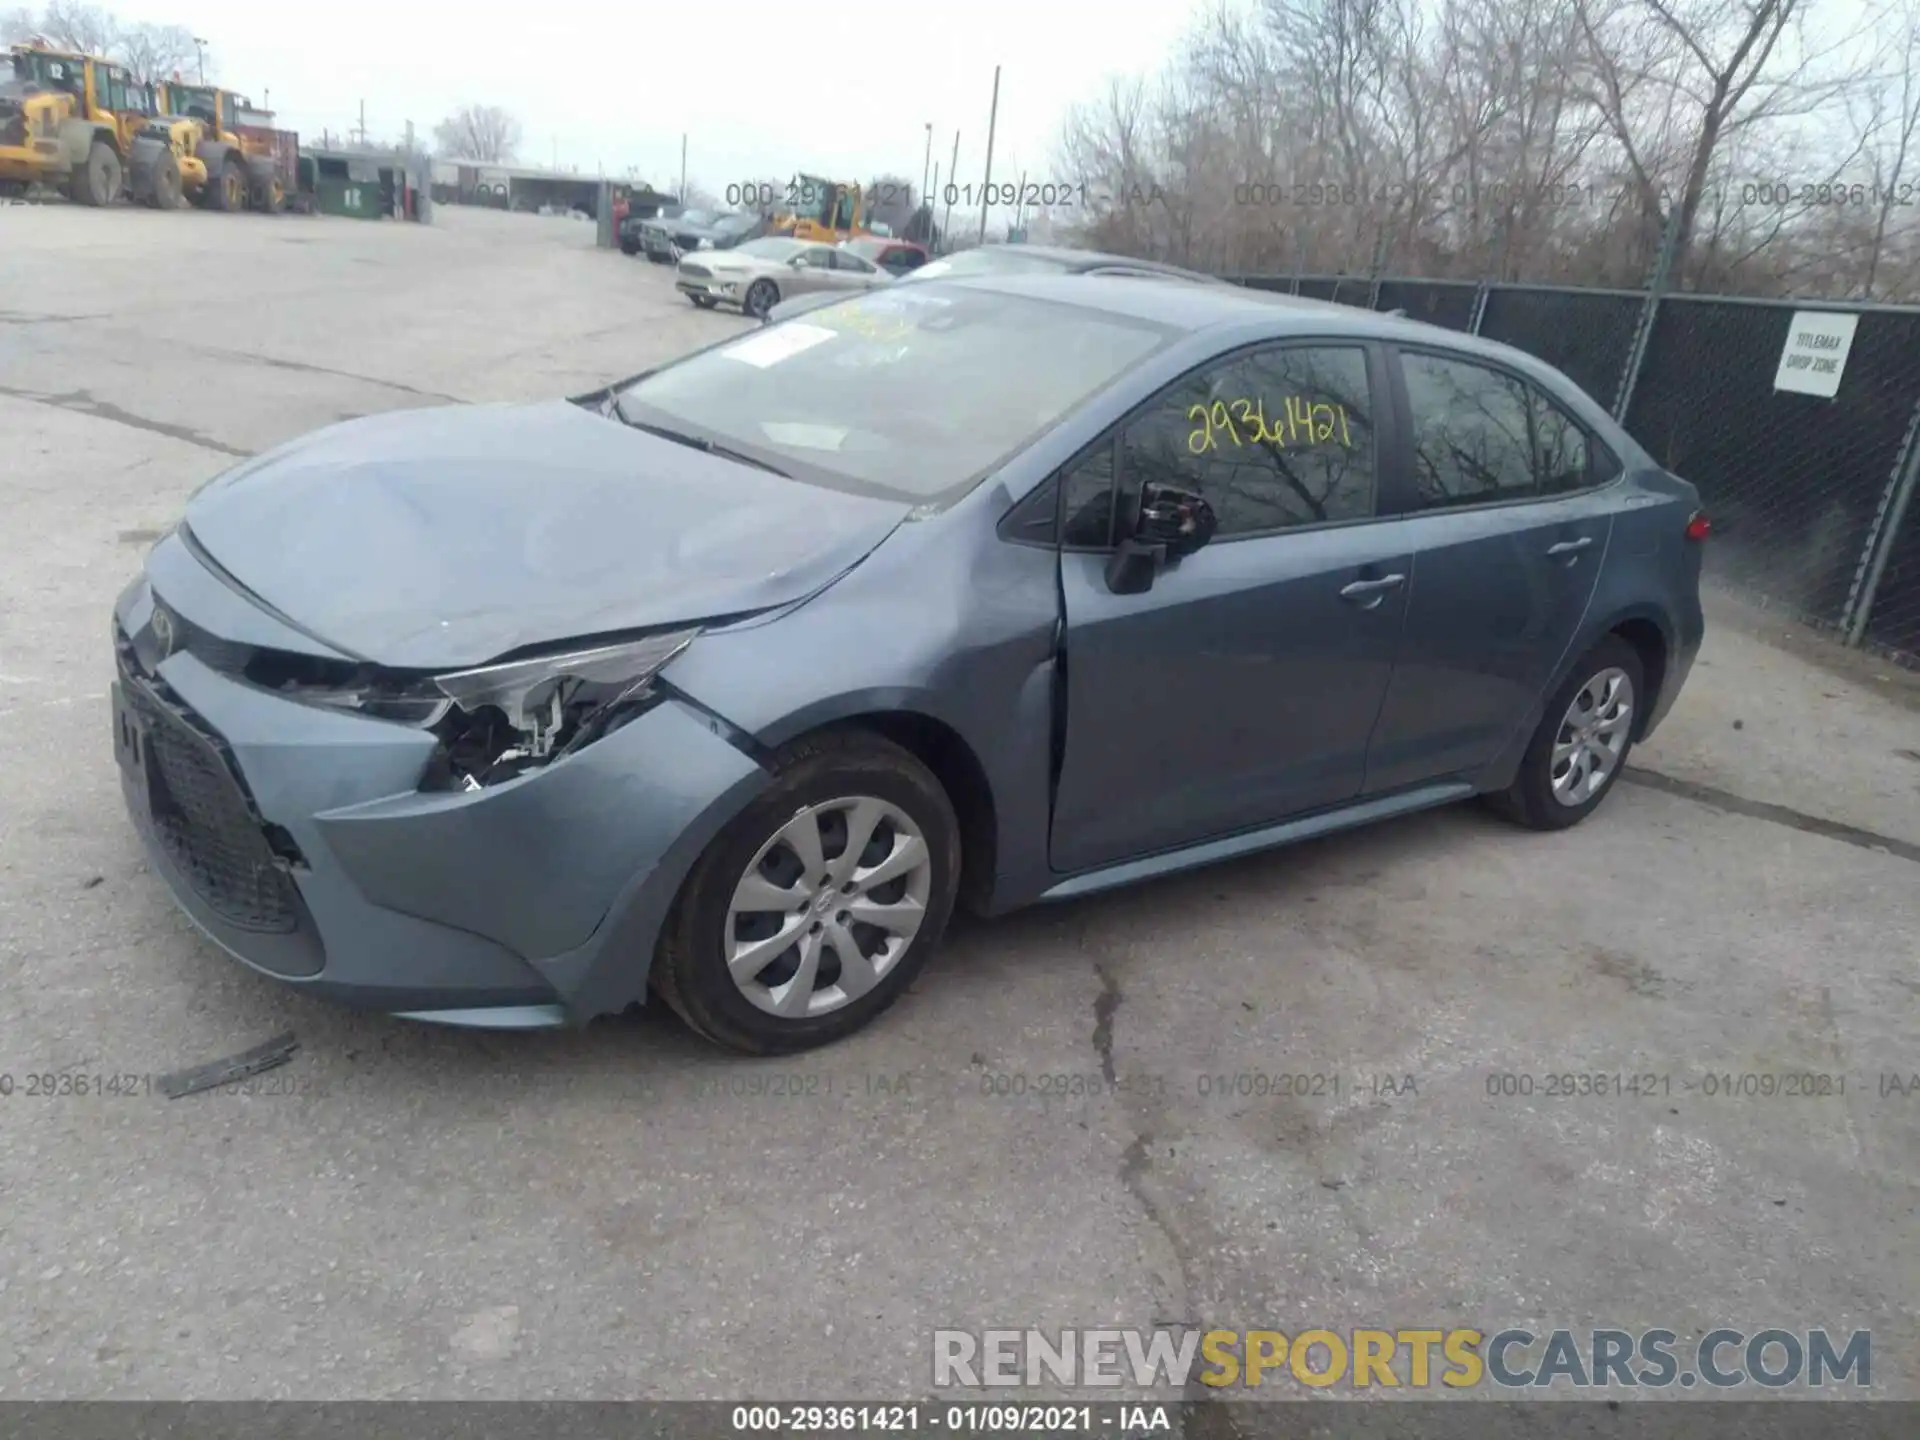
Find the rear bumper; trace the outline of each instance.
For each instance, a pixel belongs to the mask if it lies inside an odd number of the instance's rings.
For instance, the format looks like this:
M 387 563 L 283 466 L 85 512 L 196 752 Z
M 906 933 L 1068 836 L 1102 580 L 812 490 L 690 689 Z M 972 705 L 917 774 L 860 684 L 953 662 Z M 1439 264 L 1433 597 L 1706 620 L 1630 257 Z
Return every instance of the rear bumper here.
M 586 1020 L 642 1000 L 659 929 L 688 869 L 713 836 L 764 784 L 767 776 L 700 711 L 672 697 L 577 755 L 517 780 L 471 793 L 417 789 L 437 741 L 416 728 L 298 704 L 214 670 L 190 652 L 171 655 L 146 674 L 123 652 L 115 699 L 115 753 L 128 810 L 153 864 L 183 911 L 222 950 L 262 974 L 326 999 L 445 1023 L 520 1027 Z M 152 591 L 143 577 L 121 597 L 115 621 L 131 637 L 152 618 Z M 123 725 L 143 734 L 130 744 Z

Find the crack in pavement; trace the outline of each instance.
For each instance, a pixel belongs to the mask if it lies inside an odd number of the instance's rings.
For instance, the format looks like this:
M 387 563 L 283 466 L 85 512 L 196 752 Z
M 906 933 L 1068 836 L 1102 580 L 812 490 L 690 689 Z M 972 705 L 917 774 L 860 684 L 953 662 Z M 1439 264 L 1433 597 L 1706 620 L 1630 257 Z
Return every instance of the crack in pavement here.
M 0 385 L 0 395 L 87 415 L 168 437 L 197 447 L 238 458 L 250 458 L 255 452 L 233 447 L 197 431 L 136 415 L 108 402 L 95 399 L 88 390 L 80 390 L 54 396 Z
M 1920 863 L 1920 845 L 1873 832 L 1855 826 L 1814 816 L 1781 805 L 1752 800 L 1714 786 L 1686 780 L 1631 765 L 1620 774 L 1621 781 L 1668 793 L 1729 813 L 1773 823 L 1870 850 L 1889 854 L 1913 863 Z
M 283 370 L 342 378 L 421 397 L 453 403 L 464 403 L 460 397 L 410 386 L 406 384 L 327 367 L 249 352 L 239 352 L 204 346 L 196 347 L 206 353 L 231 358 L 247 360 Z
M 1121 1183 L 1165 1241 L 1177 1269 L 1182 1312 L 1190 1313 L 1193 1287 L 1189 1263 L 1176 1230 L 1149 1191 L 1144 1178 L 1154 1169 L 1150 1153 L 1154 1135 L 1142 1125 L 1136 1125 L 1133 1137 L 1123 1153 L 1118 1173 Z M 1125 998 L 1120 986 L 1105 965 L 1095 961 L 1093 970 L 1101 986 L 1094 999 L 1094 1025 L 1092 1041 L 1109 1094 L 1115 1093 L 1117 1078 L 1113 1049 L 1114 1020 Z M 1206 1392 L 1199 1387 L 1197 1376 L 1191 1376 L 1184 1387 L 1183 1399 L 1190 1402 L 1204 1399 Z

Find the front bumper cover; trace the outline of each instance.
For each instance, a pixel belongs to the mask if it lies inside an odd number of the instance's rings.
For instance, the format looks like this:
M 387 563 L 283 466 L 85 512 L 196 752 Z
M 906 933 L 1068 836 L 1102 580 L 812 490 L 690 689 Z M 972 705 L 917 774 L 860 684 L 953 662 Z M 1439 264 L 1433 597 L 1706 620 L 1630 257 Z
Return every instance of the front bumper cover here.
M 437 742 L 424 730 L 301 704 L 235 679 L 191 653 L 174 653 L 143 674 L 123 657 L 119 690 L 137 708 L 160 706 L 149 722 L 188 727 L 231 774 L 234 795 L 266 839 L 254 856 L 269 853 L 296 897 L 292 929 L 236 923 L 233 906 L 209 891 L 205 866 L 156 815 L 153 782 L 116 744 L 127 804 L 154 864 L 189 917 L 223 949 L 261 973 L 341 1002 L 469 1024 L 537 1024 L 553 1013 L 578 1022 L 642 1000 L 659 928 L 689 867 L 719 830 L 768 780 L 725 725 L 675 696 L 575 755 L 504 784 L 473 792 L 422 792 L 417 788 Z M 215 591 L 184 583 L 166 598 L 195 627 L 217 636 L 242 628 Z M 115 623 L 130 638 L 142 633 L 154 614 L 152 582 L 142 576 L 119 599 Z

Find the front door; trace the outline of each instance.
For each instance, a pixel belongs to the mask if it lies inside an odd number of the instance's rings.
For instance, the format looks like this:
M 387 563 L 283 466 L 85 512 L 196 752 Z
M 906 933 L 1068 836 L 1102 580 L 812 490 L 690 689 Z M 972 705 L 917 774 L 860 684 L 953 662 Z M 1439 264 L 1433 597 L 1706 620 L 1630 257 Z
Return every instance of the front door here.
M 1375 520 L 1379 465 L 1376 419 L 1385 361 L 1360 345 L 1293 342 L 1239 353 L 1196 370 L 1170 387 L 1064 475 L 1062 579 L 1066 627 L 1066 727 L 1051 842 L 1053 868 L 1074 872 L 1249 828 L 1353 799 L 1361 792 L 1367 747 L 1399 646 L 1411 560 L 1403 524 Z M 1206 547 L 1166 566 L 1144 593 L 1114 594 L 1103 574 L 1116 525 L 1130 524 L 1143 482 L 1169 483 L 1201 494 L 1217 513 L 1218 533 Z
M 1611 507 L 1597 487 L 1616 472 L 1597 463 L 1600 446 L 1570 414 L 1517 374 L 1455 356 L 1404 349 L 1397 357 L 1408 413 L 1408 493 L 1403 497 L 1413 565 L 1404 642 L 1369 760 L 1366 790 L 1376 794 L 1472 771 L 1500 754 L 1562 666 L 1590 602 L 1611 535 Z

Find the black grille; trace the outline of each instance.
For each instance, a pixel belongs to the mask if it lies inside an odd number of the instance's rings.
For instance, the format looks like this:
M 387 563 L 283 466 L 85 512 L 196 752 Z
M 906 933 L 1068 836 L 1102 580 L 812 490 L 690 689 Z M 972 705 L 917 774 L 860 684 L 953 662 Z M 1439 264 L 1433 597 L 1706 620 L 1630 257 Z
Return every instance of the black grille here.
M 229 763 L 212 741 L 125 673 L 121 680 L 129 701 L 143 721 L 143 758 L 154 830 L 163 848 L 198 896 L 221 917 L 238 928 L 263 933 L 289 933 L 298 929 L 299 905 L 291 880 L 276 864 L 262 828 Z

